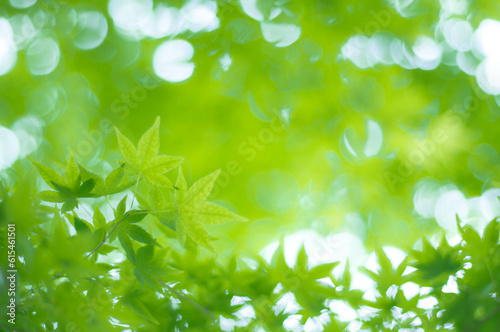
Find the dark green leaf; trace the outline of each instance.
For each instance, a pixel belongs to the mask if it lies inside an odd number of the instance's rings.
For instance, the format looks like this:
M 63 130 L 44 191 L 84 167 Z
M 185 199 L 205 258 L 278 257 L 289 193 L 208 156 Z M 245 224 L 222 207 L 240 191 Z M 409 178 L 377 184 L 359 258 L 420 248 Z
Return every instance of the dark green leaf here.
M 139 242 L 147 244 L 151 244 L 155 243 L 155 241 L 151 235 L 142 228 L 134 224 L 126 224 L 125 228 L 130 237 L 135 240 Z

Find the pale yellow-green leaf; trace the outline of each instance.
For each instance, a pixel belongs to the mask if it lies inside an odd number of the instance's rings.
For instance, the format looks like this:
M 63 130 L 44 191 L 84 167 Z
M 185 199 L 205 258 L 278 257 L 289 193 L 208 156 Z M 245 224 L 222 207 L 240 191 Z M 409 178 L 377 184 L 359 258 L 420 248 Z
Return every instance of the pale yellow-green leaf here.
M 153 125 L 141 138 L 138 144 L 137 154 L 138 160 L 138 166 L 142 171 L 149 162 L 158 154 L 160 145 L 159 132 L 160 121 L 160 117 L 158 117 Z
M 98 207 L 96 207 L 95 210 L 93 218 L 94 222 L 98 224 L 97 225 L 104 229 L 105 229 L 106 225 L 106 220 L 105 218 Z
M 53 238 L 58 239 L 65 239 L 70 233 L 67 223 L 62 219 L 59 213 L 60 212 L 56 212 L 52 221 L 51 222 L 50 233 Z
M 124 169 L 123 167 L 119 167 L 114 170 L 106 177 L 105 184 L 109 192 L 110 191 L 111 191 L 119 186 L 124 176 Z
M 28 157 L 28 158 L 34 165 L 38 170 L 40 174 L 46 183 L 52 188 L 57 190 L 57 185 L 62 186 L 64 186 L 66 183 L 65 179 L 58 173 L 50 168 L 39 163 L 35 161 Z M 52 184 L 55 183 L 56 185 Z
M 212 225 L 224 223 L 232 221 L 236 221 L 243 222 L 248 221 L 248 219 L 238 215 L 219 205 L 209 202 L 204 202 L 199 204 L 193 212 L 193 216 L 196 220 L 205 224 Z
M 104 194 L 105 190 L 105 184 L 104 179 L 100 176 L 96 175 L 95 173 L 91 172 L 82 165 L 78 163 L 78 165 L 80 172 L 81 181 L 84 182 L 90 179 L 94 179 L 95 183 L 94 182 L 94 187 L 92 191 L 92 193 L 97 194 L 103 192 Z
M 169 226 L 173 226 L 175 223 L 175 219 L 178 214 L 178 212 L 174 207 L 172 204 L 168 203 L 161 208 L 159 212 L 152 212 L 151 214 L 162 223 Z
M 145 180 L 152 186 L 155 185 L 162 187 L 173 188 L 173 185 L 171 181 L 166 177 L 165 176 L 158 173 L 149 173 L 144 175 Z
M 145 210 L 152 209 L 149 199 L 145 197 L 138 192 L 132 189 L 132 191 L 134 194 L 135 198 L 138 202 L 141 209 Z
M 183 247 L 185 244 L 187 236 L 187 230 L 184 224 L 185 224 L 185 222 L 179 214 L 175 219 L 176 230 L 179 241 Z
M 70 155 L 66 169 L 65 173 L 66 181 L 70 189 L 76 190 L 80 184 L 80 171 L 75 161 L 72 153 L 70 153 Z
M 62 203 L 64 202 L 69 198 L 64 196 L 60 192 L 52 191 L 46 190 L 48 191 L 43 191 L 37 194 L 38 197 L 43 200 L 48 202 L 57 203 Z
M 178 233 L 169 227 L 163 224 L 157 219 L 155 219 L 159 221 L 156 224 L 156 226 L 166 237 L 171 238 L 179 238 Z M 184 235 L 186 234 L 185 232 Z M 180 239 L 179 240 L 180 242 Z
M 213 252 L 215 252 L 215 250 L 212 244 L 210 237 L 207 232 L 206 230 L 201 223 L 195 222 L 189 222 L 184 224 L 189 235 L 197 244 L 202 246 L 208 249 Z
M 98 196 L 113 194 L 124 190 L 135 184 L 135 181 L 123 181 L 124 177 L 124 170 L 122 167 L 118 167 L 118 168 L 114 170 L 107 176 L 105 180 L 100 177 L 96 177 L 96 182 L 92 191 L 92 193 Z
M 155 324 L 155 325 L 159 325 L 160 324 L 156 318 L 152 315 L 147 307 L 141 302 L 135 300 L 133 301 L 127 299 L 127 302 L 126 302 L 135 313 L 145 319 Z
M 92 191 L 92 193 L 99 196 L 108 194 L 107 190 L 107 186 L 105 184 L 105 180 L 100 177 L 95 180 L 97 180 Z
M 162 192 L 161 191 L 157 186 L 155 186 L 150 190 L 149 195 L 150 206 L 155 210 L 159 210 L 163 208 L 165 204 L 165 199 Z
M 187 184 L 185 178 L 183 174 L 182 167 L 179 167 L 178 178 L 177 176 L 176 185 L 177 190 L 175 192 L 175 199 L 177 203 L 178 206 L 182 206 L 183 202 L 187 189 Z
M 115 128 L 120 149 L 123 156 L 131 167 L 136 168 L 138 168 L 137 152 L 134 145 L 133 144 L 129 139 L 120 132 L 118 128 Z
M 118 220 L 122 218 L 123 218 L 124 215 L 126 210 L 127 198 L 128 197 L 127 195 L 123 197 L 116 208 L 115 213 L 115 219 Z
M 180 166 L 176 184 L 175 200 L 177 204 L 178 214 L 176 221 L 176 228 L 180 239 L 184 238 L 186 232 L 196 243 L 213 251 L 214 250 L 209 236 L 202 223 L 211 225 L 218 224 L 230 221 L 247 221 L 247 219 L 236 214 L 230 211 L 225 208 L 210 202 L 205 202 L 212 190 L 220 170 L 218 170 L 200 179 L 188 190 L 186 182 Z
M 184 161 L 183 157 L 174 156 L 160 155 L 162 156 L 157 156 L 147 161 L 142 170 L 142 174 L 151 173 L 158 173 L 163 174 L 180 165 Z
M 113 190 L 111 190 L 110 194 L 118 193 L 123 191 L 131 187 L 132 186 L 137 182 L 135 181 L 122 181 L 122 183 L 117 187 Z
M 205 201 L 211 193 L 214 184 L 220 172 L 220 169 L 200 179 L 195 183 L 191 187 L 188 191 L 183 201 L 183 206 L 189 205 L 190 207 L 194 207 L 198 204 Z

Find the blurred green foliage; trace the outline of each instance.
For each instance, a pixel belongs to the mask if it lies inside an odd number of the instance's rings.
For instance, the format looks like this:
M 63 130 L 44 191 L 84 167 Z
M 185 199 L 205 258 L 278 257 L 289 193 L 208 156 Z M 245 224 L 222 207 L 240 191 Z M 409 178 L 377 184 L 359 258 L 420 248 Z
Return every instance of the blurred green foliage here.
M 218 330 L 233 320 L 275 331 L 295 317 L 307 331 L 366 328 L 370 330 L 453 329 L 460 331 L 494 331 L 498 323 L 498 227 L 491 220 L 500 215 L 498 120 L 500 113 L 500 71 L 498 42 L 500 8 L 495 2 L 466 0 L 354 1 L 249 0 L 187 1 L 119 0 L 102 1 L 6 0 L 0 6 L 0 221 L 4 238 L 8 223 L 16 222 L 19 278 L 19 327 L 29 330 L 119 330 L 121 322 L 133 330 Z M 140 231 L 134 223 L 110 233 L 107 223 L 124 217 L 127 199 L 133 210 L 168 210 L 179 201 L 177 172 L 164 173 L 180 164 L 180 156 L 184 158 L 181 173 L 189 185 L 220 168 L 208 200 L 203 211 L 218 209 L 219 216 L 187 229 L 187 250 L 175 240 L 182 223 L 170 214 L 168 225 L 155 223 L 151 213 L 140 220 Z M 143 151 L 141 157 L 119 152 L 128 143 L 115 137 L 114 126 L 140 148 L 141 137 L 160 115 L 156 129 L 162 143 L 159 157 Z M 367 273 L 375 283 L 378 295 L 371 299 L 360 292 L 359 270 L 376 250 L 381 270 Z M 386 265 L 386 248 L 398 248 L 410 257 L 399 267 Z M 419 285 L 420 293 L 410 298 L 398 287 L 409 282 Z M 108 234 L 107 242 L 99 248 L 102 260 L 83 259 Z M 154 272 L 140 272 L 151 259 L 166 265 Z M 256 257 L 273 251 L 281 235 L 286 237 L 270 261 Z M 456 279 L 458 293 L 442 293 L 451 276 Z M 417 302 L 425 297 L 436 299 L 437 304 L 424 310 Z M 161 172 L 148 172 L 144 167 L 155 156 Z M 344 321 L 335 315 L 355 309 L 355 315 Z M 216 220 L 243 220 L 242 215 L 250 221 L 211 225 Z M 364 305 L 379 310 L 373 317 L 364 316 Z M 185 220 L 196 220 L 198 212 L 190 208 Z M 194 245 L 194 241 L 216 251 L 216 256 Z M 298 304 L 284 311 L 279 301 Z M 291 260 L 278 256 L 287 246 Z M 241 308 L 250 303 L 256 318 Z M 307 255 L 311 271 L 302 273 Z M 418 270 L 405 275 L 406 263 Z M 351 288 L 347 259 L 353 272 Z M 466 227 L 456 226 L 457 214 Z M 163 186 L 161 196 L 154 188 Z M 316 279 L 331 278 L 326 284 Z

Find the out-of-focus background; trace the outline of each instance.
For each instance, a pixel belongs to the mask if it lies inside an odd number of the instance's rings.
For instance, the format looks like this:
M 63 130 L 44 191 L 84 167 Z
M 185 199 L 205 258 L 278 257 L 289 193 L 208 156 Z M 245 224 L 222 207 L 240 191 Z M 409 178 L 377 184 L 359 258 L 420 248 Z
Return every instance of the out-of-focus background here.
M 211 227 L 210 232 L 219 239 L 214 244 L 221 255 L 241 251 L 268 254 L 284 233 L 291 249 L 303 243 L 316 261 L 330 261 L 349 257 L 353 265 L 366 261 L 366 252 L 377 243 L 407 251 L 421 236 L 438 237 L 443 228 L 452 241 L 456 233 L 456 215 L 479 230 L 500 211 L 499 190 L 500 42 L 500 9 L 494 1 L 451 0 L 365 1 L 288 0 L 190 1 L 119 0 L 102 1 L 4 0 L 0 6 L 0 175 L 8 186 L 32 169 L 26 155 L 61 170 L 70 150 L 79 162 L 98 173 L 115 168 L 120 157 L 113 128 L 117 127 L 135 143 L 158 115 L 161 119 L 161 153 L 185 156 L 184 170 L 190 183 L 218 168 L 223 170 L 211 199 L 231 207 L 252 221 Z

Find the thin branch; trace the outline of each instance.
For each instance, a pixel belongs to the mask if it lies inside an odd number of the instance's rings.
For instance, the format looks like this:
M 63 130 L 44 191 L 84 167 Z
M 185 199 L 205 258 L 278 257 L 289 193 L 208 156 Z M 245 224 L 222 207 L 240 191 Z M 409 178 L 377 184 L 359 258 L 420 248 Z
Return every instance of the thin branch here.
M 133 215 L 132 213 L 128 212 L 118 221 L 112 229 L 103 240 L 99 243 L 97 247 L 92 250 L 87 256 L 87 258 L 91 256 L 103 245 L 116 229 L 121 222 L 130 216 Z
M 116 223 L 112 229 L 96 247 L 92 251 L 87 254 L 86 258 L 88 258 L 92 256 L 101 246 L 105 244 L 105 243 L 116 229 L 120 223 L 130 216 L 137 215 L 154 213 L 171 212 L 176 211 L 171 209 L 166 209 L 168 210 L 148 210 L 142 211 L 128 212 Z M 53 278 L 58 278 L 67 270 L 65 269 L 60 272 L 56 274 Z
M 64 269 L 58 273 L 53 276 L 53 279 L 57 279 L 57 278 L 61 277 L 61 276 L 66 270 L 66 268 Z
M 168 285 L 163 281 L 160 278 L 156 277 L 160 284 L 164 287 L 172 294 L 180 300 L 182 300 L 189 303 L 198 309 L 205 314 L 211 317 L 212 318 L 216 319 L 216 316 L 213 312 L 187 297 L 172 287 Z
M 91 257 L 107 240 L 112 234 L 116 229 L 120 223 L 128 217 L 134 214 L 129 212 L 128 212 L 117 222 L 113 228 L 102 241 L 98 244 L 96 248 L 95 248 L 85 257 L 87 258 Z M 54 276 L 53 278 L 57 278 L 61 276 L 61 274 L 65 272 L 66 269 L 63 270 L 55 275 Z
M 149 214 L 158 213 L 165 213 L 177 211 L 174 209 L 164 209 L 162 210 L 152 210 L 136 211 L 130 214 L 131 215 Z

